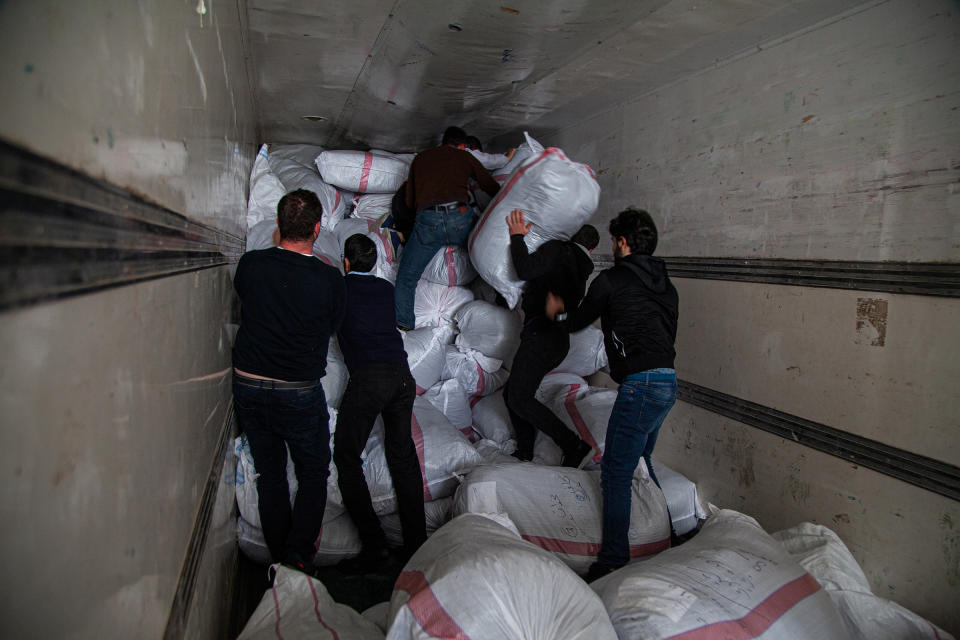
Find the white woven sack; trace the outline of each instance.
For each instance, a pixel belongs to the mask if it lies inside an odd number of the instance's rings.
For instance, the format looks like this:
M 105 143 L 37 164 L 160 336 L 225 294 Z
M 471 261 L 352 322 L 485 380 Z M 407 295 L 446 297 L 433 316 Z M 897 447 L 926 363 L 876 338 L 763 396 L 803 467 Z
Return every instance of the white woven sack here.
M 509 375 L 509 371 L 502 367 L 500 361 L 494 358 L 490 358 L 476 350 L 448 344 L 445 351 L 445 362 L 442 375 L 442 379 L 456 379 L 470 397 L 480 397 L 488 395 L 503 387 Z
M 246 251 L 260 250 L 275 247 L 274 234 L 278 229 L 275 213 L 272 219 L 263 219 L 248 230 L 246 240 Z
M 321 582 L 303 573 L 277 564 L 273 585 L 265 594 L 238 637 L 238 640 L 265 640 L 279 638 L 310 638 L 340 640 L 384 640 L 383 632 L 372 622 L 366 619 L 349 606 L 336 603 Z
M 454 330 L 451 324 L 437 327 L 425 327 L 408 331 L 402 333 L 403 341 L 409 367 L 417 385 L 417 395 L 422 394 L 429 388 L 434 386 L 440 379 L 445 365 L 445 346 L 453 341 Z
M 474 514 L 467 514 L 454 519 L 434 534 L 410 560 L 396 582 L 390 604 L 388 640 L 406 640 L 436 638 L 536 640 L 614 640 L 616 636 L 600 601 L 584 582 L 552 555 L 522 540 L 510 528 L 509 520 Z
M 358 532 L 349 515 L 341 511 L 340 515 L 333 519 L 323 523 L 312 563 L 316 566 L 332 566 L 343 560 L 354 557 L 360 553 L 362 547 Z M 250 559 L 259 564 L 270 564 L 272 560 L 261 529 L 249 523 L 240 515 L 237 524 L 238 544 L 242 552 Z
M 426 531 L 428 536 L 432 534 L 451 519 L 452 497 L 444 497 L 424 504 L 424 509 L 426 524 Z M 389 544 L 398 547 L 403 544 L 402 529 L 399 514 L 395 513 L 380 517 L 380 522 Z
M 368 152 L 340 150 L 342 151 L 324 151 L 317 156 L 316 164 L 324 181 L 339 188 L 359 193 L 394 193 L 406 179 L 410 164 L 395 156 Z
M 497 444 L 507 453 L 512 453 L 515 449 L 514 433 L 509 415 L 503 397 L 503 388 L 481 398 L 473 405 L 472 412 L 473 426 L 484 438 Z M 507 452 L 504 447 L 508 442 L 512 443 Z
M 673 530 L 678 535 L 683 535 L 694 529 L 697 525 L 698 521 L 706 518 L 707 514 L 702 508 L 699 503 L 696 485 L 683 475 L 673 470 L 654 458 L 652 462 L 653 469 L 669 508 Z
M 525 131 L 524 134 L 524 142 L 519 145 L 510 161 L 498 169 L 492 172 L 492 176 L 498 183 L 502 184 L 508 180 L 513 172 L 532 156 L 535 156 L 544 151 L 544 147 L 539 142 L 534 139 Z
M 522 325 L 520 314 L 484 301 L 473 301 L 460 308 L 453 318 L 460 332 L 456 339 L 456 344 L 463 349 L 474 349 L 489 357 L 501 360 L 508 370 L 519 344 Z
M 312 248 L 313 255 L 329 266 L 336 268 L 343 274 L 342 254 L 338 239 L 334 232 L 324 228 L 321 228 Z
M 328 407 L 335 409 L 339 409 L 343 394 L 349 379 L 349 372 L 347 368 L 336 336 L 331 336 L 328 348 L 325 376 L 321 380 Z
M 462 385 L 455 379 L 446 379 L 438 382 L 427 390 L 422 397 L 446 416 L 457 429 L 469 436 L 472 431 L 473 422 L 469 395 Z
M 569 350 L 563 361 L 553 371 L 571 373 L 583 377 L 590 376 L 600 369 L 608 365 L 608 360 L 603 340 L 603 334 L 601 330 L 591 325 L 577 332 L 569 334 Z
M 272 563 L 270 553 L 267 547 L 261 530 L 257 527 L 247 522 L 242 516 L 238 516 L 236 529 L 238 546 L 243 554 L 254 563 L 262 565 L 268 565 Z
M 451 495 L 458 484 L 458 477 L 470 470 L 482 461 L 467 438 L 451 424 L 449 420 L 429 403 L 418 397 L 414 402 L 411 429 L 423 478 L 424 501 L 428 502 Z M 374 509 L 379 516 L 397 512 L 396 498 L 390 473 L 386 463 L 382 421 L 379 417 L 363 451 L 363 469 Z M 328 501 L 342 506 L 342 497 L 335 479 L 334 466 L 328 486 Z
M 567 427 L 595 449 L 591 462 L 587 464 L 587 469 L 596 469 L 602 457 L 607 424 L 617 392 L 604 388 L 590 387 L 582 377 L 568 373 L 551 372 L 545 376 L 536 393 L 536 398 L 553 412 Z M 542 464 L 555 465 L 562 461 L 562 450 L 552 439 L 538 432 L 534 447 L 534 461 Z
M 314 164 L 314 158 L 323 151 L 322 147 L 313 145 L 295 144 L 281 145 L 272 143 L 269 148 L 269 163 L 272 170 L 282 184 L 286 193 L 298 189 L 304 189 L 314 192 L 320 201 L 323 209 L 321 221 L 324 228 L 331 229 L 347 214 L 347 208 L 342 196 L 336 188 L 323 181 Z
M 816 578 L 835 604 L 846 626 L 850 640 L 889 640 L 912 639 L 947 640 L 955 637 L 915 613 L 896 603 L 873 594 L 868 581 L 860 566 L 837 534 L 824 526 L 807 522 L 772 534 L 773 538 L 781 543 L 795 561 Z
M 531 231 L 523 237 L 529 251 L 533 251 L 546 241 L 552 239 L 569 239 L 595 212 L 599 198 L 600 188 L 589 167 L 569 160 L 559 148 L 549 148 L 530 159 L 514 172 L 485 211 L 471 233 L 468 244 L 471 259 L 480 276 L 504 296 L 510 308 L 515 308 L 522 294 L 523 281 L 518 279 L 510 254 L 510 235 L 505 219 L 513 209 L 523 210 L 527 222 L 532 224 Z
M 248 523 L 257 528 L 261 527 L 258 505 L 259 500 L 256 482 L 258 476 L 246 436 L 242 434 L 234 439 L 233 453 L 237 460 L 235 471 L 235 495 L 240 514 Z M 293 463 L 288 454 L 286 467 L 288 485 L 290 493 L 290 502 L 292 508 L 298 485 Z M 340 516 L 344 511 L 341 505 L 332 503 L 328 500 L 323 517 L 324 523 Z M 330 410 L 330 425 L 331 433 L 335 430 L 336 410 Z M 334 470 L 335 466 L 331 460 L 330 469 Z
M 591 584 L 603 601 L 620 638 L 729 637 L 747 637 L 768 640 L 838 640 L 848 637 L 843 623 L 829 597 L 812 576 L 790 558 L 789 554 L 750 517 L 730 510 L 723 510 L 709 518 L 698 535 L 685 543 L 639 563 L 632 563 Z
M 375 220 L 391 212 L 393 193 L 387 193 L 385 194 L 367 194 L 361 195 L 358 199 L 352 214 L 355 217 Z
M 421 278 L 417 284 L 414 301 L 415 328 L 430 326 L 434 327 L 452 323 L 454 315 L 459 308 L 473 300 L 473 292 L 468 288 L 460 286 L 451 287 L 446 285 L 433 283 Z
M 387 625 L 389 613 L 389 601 L 384 601 L 368 608 L 360 613 L 364 618 L 372 622 L 385 634 L 387 630 Z
M 554 554 L 577 573 L 585 573 L 600 551 L 602 536 L 602 500 L 599 472 L 529 464 L 507 464 L 477 467 L 467 475 L 454 497 L 453 515 L 472 512 L 477 508 L 471 504 L 471 493 L 488 492 L 495 494 L 500 510 L 509 516 L 524 539 Z M 647 473 L 646 466 L 641 462 L 633 477 L 629 538 L 630 558 L 647 557 L 670 547 L 670 531 L 667 506 L 662 493 Z
M 286 192 L 283 185 L 270 168 L 268 145 L 264 143 L 259 150 L 251 171 L 246 222 L 248 231 L 261 221 L 269 219 L 276 220 L 278 203 Z
M 451 245 L 438 250 L 425 269 L 422 275 L 422 279 L 435 283 L 450 286 L 462 286 L 470 284 L 476 277 L 476 271 L 470 261 L 468 253 L 464 247 Z

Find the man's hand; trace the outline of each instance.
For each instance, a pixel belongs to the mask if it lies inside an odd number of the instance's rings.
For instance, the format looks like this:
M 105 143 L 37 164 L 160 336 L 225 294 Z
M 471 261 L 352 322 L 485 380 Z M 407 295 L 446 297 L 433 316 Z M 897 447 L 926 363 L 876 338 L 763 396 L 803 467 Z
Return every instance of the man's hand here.
M 511 148 L 504 154 L 506 157 L 508 162 L 511 161 L 514 156 L 516 152 L 516 148 Z
M 551 292 L 548 292 L 546 297 L 545 314 L 551 321 L 555 319 L 556 314 L 563 312 L 565 308 L 563 299 L 555 295 Z
M 532 223 L 525 223 L 524 215 L 522 211 L 518 209 L 515 209 L 505 218 L 511 235 L 519 234 L 522 235 L 526 235 L 530 230 Z

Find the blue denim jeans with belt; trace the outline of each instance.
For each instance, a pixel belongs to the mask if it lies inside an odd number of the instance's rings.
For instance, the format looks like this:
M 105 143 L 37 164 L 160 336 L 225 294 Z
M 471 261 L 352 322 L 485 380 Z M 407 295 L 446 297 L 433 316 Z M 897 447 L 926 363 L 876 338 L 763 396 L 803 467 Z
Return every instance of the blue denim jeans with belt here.
M 398 326 L 414 329 L 415 324 L 414 303 L 417 284 L 429 262 L 440 249 L 448 245 L 465 246 L 476 218 L 472 209 L 468 204 L 448 211 L 444 211 L 428 208 L 418 211 L 412 234 L 402 252 L 395 287 L 395 301 Z
M 329 416 L 324 392 L 319 380 L 300 388 L 270 388 L 270 382 L 252 380 L 234 375 L 234 401 L 239 427 L 247 436 L 257 473 L 258 506 L 264 536 L 274 563 L 298 559 L 309 566 L 315 554 L 327 497 L 327 481 L 331 456 L 330 451 Z M 298 487 L 292 510 L 287 479 L 287 446 L 294 464 Z
M 650 460 L 661 424 L 677 399 L 677 379 L 674 369 L 654 369 L 629 375 L 622 381 L 607 427 L 601 470 L 601 484 L 603 504 L 601 549 L 596 564 L 606 567 L 621 567 L 629 561 L 628 533 L 630 524 L 632 479 L 640 459 L 644 459 L 652 479 L 659 486 Z

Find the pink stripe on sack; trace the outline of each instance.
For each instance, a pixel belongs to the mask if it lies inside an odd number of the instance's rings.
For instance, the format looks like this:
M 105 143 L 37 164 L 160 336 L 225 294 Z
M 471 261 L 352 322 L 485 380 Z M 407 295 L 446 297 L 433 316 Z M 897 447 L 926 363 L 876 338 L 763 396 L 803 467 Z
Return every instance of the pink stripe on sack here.
M 671 640 L 708 640 L 721 637 L 727 640 L 749 640 L 762 634 L 790 609 L 801 601 L 821 588 L 819 583 L 810 574 L 806 574 L 783 586 L 768 597 L 741 619 L 719 622 L 701 627 L 670 637 Z
M 470 408 L 473 409 L 478 402 L 482 399 L 482 396 L 476 395 L 472 395 L 469 400 L 470 404 Z
M 523 539 L 548 551 L 582 556 L 595 557 L 600 553 L 601 543 L 577 542 L 539 536 L 521 535 Z M 660 541 L 629 546 L 629 556 L 633 558 L 642 557 L 655 554 L 670 548 L 670 540 L 668 538 Z
M 505 184 L 501 188 L 495 197 L 487 206 L 484 214 L 475 226 L 470 238 L 469 245 L 469 250 L 472 251 L 474 242 L 479 230 L 486 222 L 493 210 L 506 195 L 519 178 L 525 174 L 525 172 L 552 154 L 556 154 L 565 160 L 565 157 L 560 149 L 554 148 L 548 148 L 539 155 L 536 160 L 514 172 L 513 177 Z
M 312 593 L 315 604 L 315 608 L 314 608 L 317 620 L 332 636 L 334 640 L 339 640 L 339 636 L 335 630 L 327 625 L 322 618 L 319 609 L 319 601 L 313 584 L 313 580 L 307 575 L 308 584 Z
M 484 372 L 481 366 L 477 362 L 478 380 L 476 392 L 476 395 L 482 396 L 485 389 L 485 379 Z
M 416 386 L 416 395 L 423 395 L 427 390 L 419 385 L 418 383 Z
M 323 527 L 321 526 L 317 537 L 314 543 L 314 547 L 315 551 L 318 550 L 321 542 L 323 530 Z
M 411 433 L 414 440 L 415 446 L 423 480 L 424 502 L 432 501 L 433 499 L 429 490 L 427 480 L 425 469 L 424 454 L 424 444 L 423 433 L 415 414 L 411 411 Z
M 448 285 L 452 287 L 457 285 L 457 276 L 453 258 L 453 254 L 454 246 L 451 245 L 446 248 L 445 253 L 445 260 L 447 269 L 448 281 Z
M 597 452 L 592 459 L 594 463 L 600 463 L 602 456 L 595 440 L 585 423 L 575 404 L 576 394 L 581 385 L 576 384 L 570 384 L 570 388 L 564 401 L 564 405 L 583 441 L 590 445 Z
M 373 159 L 373 154 L 368 152 L 364 154 L 364 160 L 358 192 L 362 193 L 366 191 Z
M 423 631 L 433 637 L 449 640 L 471 640 L 444 609 L 432 591 L 422 571 L 405 571 L 400 574 L 393 589 L 407 591 L 411 595 L 406 604 Z
M 280 631 L 280 627 L 281 617 L 278 599 L 275 586 L 271 587 L 271 588 L 275 605 L 276 618 L 275 629 L 276 636 L 282 640 L 284 639 Z

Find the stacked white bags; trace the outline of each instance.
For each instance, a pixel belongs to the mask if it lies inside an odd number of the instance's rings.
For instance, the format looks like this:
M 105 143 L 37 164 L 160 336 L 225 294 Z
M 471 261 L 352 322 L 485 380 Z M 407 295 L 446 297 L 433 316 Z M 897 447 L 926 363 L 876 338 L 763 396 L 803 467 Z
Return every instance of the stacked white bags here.
M 406 179 L 409 168 L 409 162 L 402 158 L 388 152 L 374 151 L 369 152 L 341 150 L 343 151 L 324 151 L 315 158 L 316 165 L 324 181 L 339 188 L 357 193 L 394 193 Z
M 414 300 L 415 328 L 434 327 L 451 324 L 458 309 L 473 300 L 473 292 L 467 287 L 433 283 L 421 277 L 417 285 Z
M 599 554 L 602 538 L 602 502 L 599 473 L 560 467 L 531 464 L 502 464 L 477 467 L 466 478 L 456 493 L 453 510 L 454 515 L 488 509 L 493 505 L 512 520 L 522 538 L 554 554 L 576 572 L 584 574 Z M 670 547 L 670 528 L 666 502 L 641 461 L 633 480 L 629 541 L 631 558 L 646 557 Z
M 524 283 L 517 278 L 509 251 L 510 235 L 504 219 L 514 209 L 521 209 L 533 227 L 523 238 L 530 252 L 551 239 L 568 239 L 592 216 L 597 207 L 600 188 L 588 166 L 570 161 L 560 149 L 550 148 L 529 158 L 512 175 L 488 207 L 471 233 L 468 246 L 471 259 L 480 276 L 504 296 L 511 309 L 517 306 Z
M 553 555 L 521 539 L 509 519 L 503 516 L 466 514 L 452 520 L 433 535 L 410 560 L 397 580 L 390 603 L 387 638 L 393 640 L 440 638 L 555 640 L 559 638 L 585 640 L 614 640 L 616 636 L 601 602 L 585 583 Z
M 591 584 L 601 598 L 620 638 L 727 637 L 761 637 L 767 640 L 840 640 L 849 636 L 829 596 L 812 577 L 790 558 L 789 554 L 751 518 L 733 511 L 724 510 L 709 518 L 698 535 L 684 544 L 637 563 L 632 563 Z
M 323 584 L 302 573 L 277 564 L 277 572 L 271 589 L 267 591 L 237 640 L 264 640 L 278 638 L 314 638 L 336 640 L 384 640 L 383 632 L 374 624 L 349 607 L 333 601 Z
M 846 546 L 834 532 L 821 525 L 802 523 L 794 527 L 771 534 L 803 568 L 816 578 L 836 606 L 846 627 L 847 637 L 853 640 L 899 640 L 905 638 L 935 640 L 950 640 L 953 636 L 909 610 L 889 600 L 874 595 L 862 570 Z
M 417 394 L 420 395 L 440 381 L 445 363 L 445 348 L 454 340 L 454 329 L 452 325 L 428 326 L 401 333 L 409 367 L 417 385 Z

